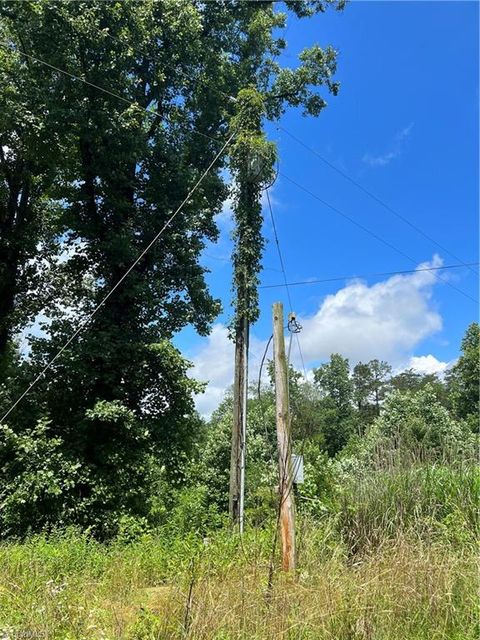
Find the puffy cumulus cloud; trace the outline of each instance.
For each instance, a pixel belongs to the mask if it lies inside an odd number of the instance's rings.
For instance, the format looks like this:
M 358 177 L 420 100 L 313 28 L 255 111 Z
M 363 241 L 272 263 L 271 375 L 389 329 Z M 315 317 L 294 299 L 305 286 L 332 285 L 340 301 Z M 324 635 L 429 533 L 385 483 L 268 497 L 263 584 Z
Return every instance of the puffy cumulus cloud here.
M 359 280 L 353 281 L 335 293 L 326 297 L 313 315 L 299 318 L 303 328 L 299 338 L 307 370 L 307 377 L 311 377 L 311 368 L 320 361 L 328 359 L 332 353 L 338 352 L 349 358 L 352 365 L 359 361 L 366 361 L 376 358 L 386 360 L 397 370 L 412 367 L 419 371 L 442 373 L 448 365 L 439 361 L 433 355 L 423 356 L 413 356 L 415 348 L 427 337 L 441 330 L 442 319 L 432 302 L 432 290 L 437 278 L 436 272 L 418 270 L 411 274 L 397 275 L 370 286 Z M 208 416 L 220 402 L 226 389 L 233 383 L 233 345 L 228 338 L 227 328 L 221 324 L 216 324 L 212 332 L 193 356 L 193 376 L 208 383 L 206 392 L 197 397 L 197 408 L 202 415 Z M 250 347 L 250 379 L 255 381 L 266 343 L 252 335 Z M 297 369 L 301 370 L 302 364 L 296 340 L 292 344 L 292 362 Z M 418 269 L 441 266 L 442 261 L 435 255 L 431 262 L 419 265 Z
M 422 374 L 436 374 L 442 377 L 450 366 L 451 363 L 440 361 L 434 355 L 430 354 L 425 356 L 411 356 L 408 367 Z
M 442 328 L 442 319 L 431 303 L 432 288 L 437 278 L 435 272 L 418 270 L 411 274 L 397 275 L 371 286 L 361 281 L 353 281 L 335 294 L 326 296 L 315 315 L 301 319 L 303 329 L 301 338 L 305 359 L 309 361 L 327 360 L 331 353 L 338 352 L 349 358 L 353 362 L 374 358 L 385 359 L 395 365 L 407 361 L 416 345 Z M 419 265 L 418 269 L 441 266 L 442 262 L 436 255 L 432 262 Z

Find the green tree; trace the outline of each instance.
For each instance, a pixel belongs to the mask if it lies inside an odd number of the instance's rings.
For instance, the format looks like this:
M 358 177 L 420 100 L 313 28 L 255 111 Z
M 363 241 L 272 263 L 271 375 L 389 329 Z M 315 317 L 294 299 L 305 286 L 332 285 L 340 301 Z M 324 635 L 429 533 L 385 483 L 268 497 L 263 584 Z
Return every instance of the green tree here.
M 332 354 L 329 362 L 321 365 L 319 368 L 314 370 L 314 380 L 324 396 L 332 399 L 339 413 L 344 414 L 350 414 L 352 406 L 353 392 L 353 383 L 350 374 L 349 362 L 347 358 L 343 358 L 340 354 Z
M 270 2 L 197 3 L 172 0 L 135 2 L 131 0 L 122 3 L 60 2 L 0 3 L 2 29 L 9 45 L 5 65 L 29 71 L 28 80 L 43 100 L 38 111 L 49 115 L 41 120 L 55 138 L 47 170 L 56 177 L 39 190 L 39 197 L 61 217 L 52 235 L 68 254 L 57 268 L 56 285 L 46 301 L 46 312 L 52 320 L 47 337 L 34 339 L 30 359 L 21 364 L 17 377 L 2 395 L 4 408 L 48 362 L 74 330 L 116 284 L 143 249 L 161 229 L 220 149 L 239 103 L 261 104 L 248 143 L 255 141 L 264 117 L 275 119 L 289 105 L 302 106 L 305 113 L 317 115 L 326 104 L 316 91 L 322 85 L 335 95 L 335 51 L 315 46 L 301 53 L 299 66 L 284 70 L 275 59 L 286 43 L 272 35 L 274 29 L 284 27 L 286 17 Z M 188 323 L 204 335 L 220 308 L 207 289 L 199 257 L 206 243 L 217 238 L 215 219 L 228 192 L 221 175 L 227 159 L 223 156 L 154 245 L 95 315 L 89 327 L 57 362 L 8 420 L 17 434 L 27 433 L 39 420 L 46 418 L 46 435 L 59 444 L 71 464 L 80 464 L 86 475 L 64 490 L 77 497 L 78 507 L 71 520 L 106 533 L 113 531 L 120 513 L 146 514 L 152 487 L 151 461 L 165 465 L 167 477 L 181 477 L 181 458 L 190 450 L 200 429 L 191 397 L 199 387 L 186 376 L 188 365 L 170 343 L 174 334 Z M 324 9 L 326 3 L 289 1 L 288 6 L 299 18 Z M 257 266 L 261 244 L 256 207 L 249 261 Z M 242 152 L 241 136 L 231 156 L 234 173 Z M 10 135 L 11 152 L 16 159 L 15 135 Z M 33 112 L 38 105 L 27 95 L 28 108 Z M 60 73 L 59 68 L 87 82 Z
M 292 434 L 297 450 L 302 447 L 304 442 L 310 440 L 315 441 L 320 448 L 324 448 L 324 434 L 322 430 L 322 403 L 321 394 L 317 386 L 309 381 L 305 381 L 302 375 L 291 367 L 289 374 L 289 395 L 290 409 L 292 416 Z
M 230 155 L 230 167 L 233 184 L 233 204 L 235 223 L 233 261 L 234 312 L 231 326 L 235 349 L 234 409 L 233 413 L 230 486 L 230 510 L 233 522 L 237 523 L 240 485 L 241 433 L 240 426 L 242 411 L 244 355 L 248 346 L 250 324 L 258 318 L 258 275 L 260 271 L 263 249 L 261 192 L 272 179 L 272 169 L 275 158 L 275 145 L 264 140 L 263 119 L 277 120 L 287 105 L 302 106 L 305 114 L 318 115 L 326 105 L 326 101 L 313 90 L 323 84 L 335 95 L 339 86 L 330 79 L 335 67 L 336 53 L 329 47 L 325 52 L 317 46 L 304 50 L 300 56 L 300 66 L 296 69 L 282 69 L 274 59 L 285 43 L 272 37 L 272 29 L 284 26 L 285 16 L 273 10 L 274 3 L 245 3 L 241 11 L 246 20 L 245 38 L 238 53 L 238 72 L 243 88 L 238 92 L 235 114 L 230 122 L 236 134 Z M 323 2 L 291 3 L 287 4 L 300 18 L 325 9 Z
M 388 391 L 389 387 L 388 383 L 392 368 L 387 362 L 375 359 L 368 362 L 372 375 L 372 381 L 371 390 L 377 416 L 378 414 L 379 416 L 381 403 L 384 399 Z
M 220 4 L 178 0 L 109 3 L 37 1 L 18 3 L 0 1 L 0 77 L 2 82 L 0 168 L 0 357 L 5 354 L 8 340 L 24 318 L 19 316 L 19 295 L 26 289 L 25 276 L 32 273 L 32 257 L 38 256 L 40 245 L 59 233 L 58 227 L 50 228 L 52 203 L 72 203 L 62 221 L 70 244 L 99 230 L 98 220 L 110 203 L 120 210 L 116 220 L 96 241 L 95 258 L 102 257 L 105 245 L 115 245 L 115 254 L 122 254 L 122 245 L 129 245 L 125 224 L 130 225 L 137 245 L 146 238 L 126 210 L 142 210 L 138 183 L 153 184 L 161 178 L 178 195 L 212 153 L 212 134 L 222 135 L 233 112 L 233 99 L 241 88 L 254 84 L 264 96 L 267 116 L 276 119 L 288 105 L 302 106 L 306 113 L 317 115 L 327 104 L 313 89 L 324 84 L 335 95 L 339 85 L 333 80 L 337 54 L 330 46 L 323 50 L 317 45 L 303 51 L 297 68 L 282 68 L 276 59 L 286 43 L 271 33 L 286 26 L 286 13 L 276 10 L 273 2 L 246 3 L 240 0 Z M 288 1 L 285 6 L 300 19 L 324 10 L 329 5 L 342 10 L 344 1 Z M 222 182 L 213 174 L 190 208 L 202 210 L 207 191 L 213 211 Z M 188 247 L 196 254 L 202 233 L 194 228 Z M 78 285 L 78 267 L 86 268 L 90 255 L 71 272 L 70 287 Z M 199 226 L 208 226 L 208 238 L 216 236 L 213 223 L 199 215 Z M 202 276 L 194 260 L 187 260 L 197 286 Z M 88 86 L 56 70 L 55 66 L 88 81 Z M 112 196 L 113 181 L 108 168 L 117 166 L 115 192 Z M 147 197 L 142 217 L 151 223 Z M 217 194 L 211 194 L 208 188 L 217 180 Z M 203 131 L 206 137 L 192 135 L 193 128 Z M 147 145 L 153 145 L 148 161 L 144 152 Z M 28 305 L 30 318 L 35 312 L 30 298 Z M 152 110 L 154 116 L 145 118 L 144 108 Z M 166 212 L 171 204 L 167 200 L 160 203 Z M 115 95 L 100 94 L 98 86 Z M 53 188 L 58 181 L 64 182 L 61 190 Z M 115 255 L 117 263 L 126 256 Z
M 191 3 L 44 3 L 19 4 L 5 12 L 16 58 L 24 64 L 21 46 L 43 59 L 111 92 L 106 93 L 32 61 L 42 86 L 53 92 L 59 105 L 51 126 L 61 135 L 67 127 L 70 144 L 66 167 L 55 187 L 62 200 L 64 242 L 71 247 L 81 243 L 83 253 L 65 261 L 60 282 L 68 291 L 56 291 L 63 305 L 47 309 L 53 319 L 47 339 L 35 339 L 31 359 L 23 368 L 24 380 L 32 377 L 70 336 L 76 326 L 116 284 L 139 253 L 149 243 L 211 161 L 220 144 L 208 134 L 210 127 L 221 131 L 227 115 L 209 97 L 209 79 L 196 83 L 197 63 L 209 61 L 201 53 L 202 26 L 199 13 Z M 202 335 L 218 311 L 218 303 L 209 295 L 198 258 L 206 242 L 217 237 L 214 220 L 226 193 L 217 169 L 209 174 L 155 247 L 139 262 L 113 296 L 100 308 L 89 328 L 49 373 L 58 383 L 42 382 L 10 419 L 20 432 L 45 413 L 52 439 L 60 434 L 66 451 L 88 471 L 87 479 L 74 489 L 86 508 L 74 518 L 84 526 L 106 520 L 108 513 L 144 513 L 148 507 L 149 481 L 148 463 L 151 452 L 174 474 L 180 450 L 187 451 L 194 436 L 195 421 L 192 394 L 199 387 L 186 377 L 187 365 L 169 342 L 174 333 L 190 321 Z
M 479 399 L 480 389 L 480 326 L 476 322 L 469 325 L 461 344 L 461 355 L 456 363 L 447 374 L 447 387 L 453 411 L 458 418 L 467 420 L 474 431 L 478 431 L 478 420 L 480 413 L 480 403 Z
M 356 420 L 358 424 L 358 434 L 362 435 L 365 429 L 365 426 L 371 423 L 376 414 L 375 408 L 371 401 L 371 397 L 374 381 L 373 373 L 369 363 L 364 363 L 360 362 L 354 367 L 352 376 L 353 388 L 353 398 L 357 411 Z
M 27 296 L 28 290 L 34 287 L 34 258 L 52 252 L 51 237 L 57 230 L 58 208 L 48 196 L 55 181 L 60 158 L 66 158 L 65 139 L 58 135 L 53 125 L 56 97 L 52 95 L 42 77 L 38 77 L 29 60 L 20 58 L 14 50 L 0 46 L 0 288 L 0 381 L 5 374 L 7 364 L 6 357 L 10 351 L 9 344 L 15 332 L 39 310 L 38 300 L 41 296 Z M 11 33 L 7 22 L 2 19 L 2 14 L 14 8 L 0 5 L 0 40 L 4 41 Z
M 329 362 L 321 365 L 318 369 L 314 370 L 314 381 L 321 394 L 322 430 L 324 434 L 326 448 L 330 455 L 334 455 L 340 451 L 348 441 L 354 430 L 353 413 L 353 384 L 350 374 L 349 361 L 338 354 L 332 354 Z
M 390 387 L 394 390 L 402 392 L 418 392 L 427 385 L 434 389 L 438 399 L 444 406 L 448 406 L 448 401 L 446 385 L 440 380 L 436 374 L 422 374 L 412 369 L 408 369 L 392 377 L 389 382 Z
M 425 455 L 441 457 L 445 455 L 451 455 L 454 459 L 460 452 L 470 456 L 474 451 L 473 440 L 464 423 L 455 420 L 438 400 L 436 396 L 435 389 L 428 385 L 417 392 L 395 392 L 386 399 L 382 413 L 375 422 L 367 436 L 367 448 L 388 460 L 388 452 L 394 450 L 420 459 Z
M 251 390 L 251 396 L 248 401 L 248 454 L 246 459 L 248 482 L 246 486 L 246 508 L 250 513 L 262 511 L 265 497 L 270 500 L 274 494 L 274 487 L 278 481 L 276 443 L 275 412 L 274 394 L 271 385 L 263 385 L 259 397 L 256 388 Z M 195 446 L 196 454 L 188 466 L 188 478 L 192 486 L 204 485 L 207 489 L 208 504 L 213 504 L 222 512 L 228 512 L 230 458 L 231 426 L 233 411 L 233 397 L 230 389 L 220 404 L 206 424 L 202 438 Z

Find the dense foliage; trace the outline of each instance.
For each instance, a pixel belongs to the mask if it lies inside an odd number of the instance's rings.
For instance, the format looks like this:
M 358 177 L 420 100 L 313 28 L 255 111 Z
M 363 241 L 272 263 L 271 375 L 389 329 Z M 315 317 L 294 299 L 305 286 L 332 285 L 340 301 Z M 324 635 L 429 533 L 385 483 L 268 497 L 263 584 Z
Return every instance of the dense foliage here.
M 227 520 L 233 402 L 230 390 L 208 421 L 196 414 L 194 399 L 206 383 L 189 377 L 190 364 L 174 346 L 173 336 L 187 325 L 206 336 L 221 307 L 208 290 L 201 255 L 207 243 L 217 240 L 216 216 L 229 196 L 234 219 L 232 339 L 259 316 L 257 289 L 263 251 L 261 195 L 272 179 L 277 149 L 265 136 L 266 121 L 276 121 L 290 106 L 317 117 L 326 106 L 326 94 L 337 95 L 336 50 L 314 44 L 302 51 L 291 68 L 280 65 L 288 19 L 303 19 L 330 8 L 342 10 L 345 0 L 217 0 L 59 0 L 0 1 L 0 639 L 23 637 L 145 640 L 155 638 L 337 638 L 341 640 L 477 639 L 475 551 L 480 483 L 477 463 L 480 371 L 480 325 L 468 326 L 458 359 L 442 378 L 409 370 L 398 372 L 382 360 L 353 363 L 338 352 L 314 371 L 310 381 L 289 367 L 289 395 L 294 453 L 304 455 L 305 481 L 291 488 L 295 495 L 299 567 L 295 580 L 272 576 L 277 557 L 278 471 L 272 362 L 267 365 L 271 380 L 251 387 L 248 402 L 245 534 L 240 539 Z
M 290 401 L 294 452 L 305 456 L 305 484 L 296 487 L 299 498 L 298 510 L 318 516 L 325 512 L 336 513 L 348 487 L 357 488 L 364 482 L 372 485 L 392 482 L 392 491 L 403 472 L 411 469 L 417 480 L 434 467 L 439 467 L 438 482 L 444 473 L 455 479 L 457 466 L 471 468 L 475 465 L 478 443 L 478 429 L 472 433 L 472 425 L 478 422 L 477 404 L 479 395 L 473 394 L 462 418 L 458 414 L 458 389 L 466 387 L 472 381 L 471 370 L 477 366 L 478 352 L 469 348 L 470 340 L 463 339 L 461 357 L 443 380 L 432 374 L 420 374 L 410 371 L 394 374 L 388 363 L 376 360 L 351 366 L 348 360 L 337 354 L 314 371 L 313 382 L 305 382 L 299 373 L 290 368 Z M 247 474 L 247 505 L 251 519 L 257 523 L 275 514 L 277 471 L 274 392 L 272 384 L 262 384 L 259 393 L 256 387 L 251 389 L 249 404 Z M 192 483 L 203 483 L 208 502 L 222 512 L 228 498 L 228 453 L 232 406 L 232 398 L 228 395 L 211 417 L 199 446 L 198 461 L 192 467 Z M 467 330 L 466 337 L 478 336 L 479 326 L 475 322 Z M 475 519 L 471 513 L 470 527 L 474 526 Z M 480 378 L 477 373 L 477 390 L 480 383 Z
M 376 407 L 377 394 L 383 398 L 366 427 L 364 405 L 358 407 L 358 367 L 349 370 L 347 361 L 337 354 L 319 370 L 312 384 L 303 383 L 300 374 L 290 369 L 290 391 L 295 448 L 305 456 L 305 483 L 296 487 L 299 574 L 286 580 L 278 572 L 271 586 L 266 588 L 270 562 L 280 563 L 275 551 L 276 471 L 274 394 L 270 384 L 250 390 L 249 413 L 247 524 L 241 540 L 226 524 L 232 400 L 229 394 L 201 430 L 191 459 L 184 460 L 182 484 L 157 475 L 158 495 L 147 518 L 123 518 L 116 540 L 106 546 L 73 529 L 28 538 L 26 542 L 0 545 L 0 630 L 9 637 L 21 632 L 60 637 L 149 639 L 154 638 L 212 638 L 269 640 L 283 634 L 293 639 L 316 638 L 406 640 L 428 639 L 472 640 L 478 636 L 478 586 L 477 553 L 480 476 L 476 462 L 476 438 L 469 427 L 476 411 L 476 396 L 468 407 L 465 420 L 457 419 L 457 395 L 449 391 L 454 371 L 457 389 L 468 385 L 461 372 L 470 371 L 478 354 L 468 350 L 465 340 L 463 353 L 446 380 L 406 372 L 398 386 L 398 375 L 385 376 L 380 390 L 375 383 L 369 395 L 364 393 L 365 381 L 376 379 L 365 368 L 379 369 L 377 362 L 364 364 L 361 386 L 366 405 Z M 11 519 L 32 507 L 28 491 L 46 491 L 53 501 L 62 493 L 58 482 L 79 471 L 66 466 L 56 442 L 46 441 L 42 428 L 20 440 L 12 433 L 3 433 L 21 466 L 16 469 L 21 482 L 11 486 L 6 508 Z M 337 410 L 342 419 L 348 407 L 350 432 L 346 445 L 331 455 L 339 441 L 326 425 Z M 50 474 L 35 471 L 49 457 Z M 469 326 L 467 335 L 478 333 L 478 325 Z
M 314 45 L 302 52 L 295 68 L 282 68 L 278 61 L 287 15 L 272 2 L 153 0 L 111 2 L 35 0 L 15 3 L 0 1 L 0 414 L 4 414 L 95 309 L 94 318 L 2 424 L 0 535 L 26 534 L 29 529 L 74 523 L 107 537 L 114 534 L 124 516 L 146 517 L 152 510 L 151 499 L 160 486 L 175 486 L 184 476 L 183 462 L 202 433 L 192 398 L 200 385 L 188 378 L 188 364 L 171 343 L 173 335 L 188 324 L 205 336 L 220 307 L 208 291 L 200 258 L 206 243 L 217 238 L 215 218 L 228 194 L 227 173 L 233 178 L 239 239 L 236 284 L 249 287 L 253 318 L 256 313 L 256 282 L 262 246 L 258 192 L 260 181 L 239 181 L 250 165 L 252 149 L 259 148 L 262 171 L 268 176 L 275 154 L 272 144 L 263 140 L 264 119 L 277 119 L 288 106 L 302 107 L 304 114 L 317 115 L 327 104 L 318 89 L 337 94 L 339 84 L 334 81 L 336 51 Z M 115 292 L 97 307 L 163 227 L 218 154 L 231 132 L 236 136 L 150 250 L 131 269 Z M 329 4 L 340 10 L 344 2 L 286 2 L 292 20 L 324 11 Z M 30 338 L 28 349 L 19 349 L 18 339 L 34 319 L 43 319 L 43 333 Z M 249 283 L 238 284 L 248 265 L 253 269 Z
M 173 335 L 188 324 L 205 335 L 220 307 L 208 291 L 200 255 L 207 242 L 217 238 L 215 217 L 228 193 L 228 173 L 235 218 L 233 335 L 242 317 L 254 322 L 258 315 L 257 288 L 263 246 L 260 192 L 271 179 L 276 150 L 264 136 L 264 121 L 277 119 L 288 106 L 300 106 L 305 114 L 318 115 L 327 104 L 318 89 L 337 94 L 335 50 L 314 46 L 302 52 L 296 68 L 282 68 L 278 61 L 287 16 L 271 2 L 99 2 L 0 2 L 1 153 L 0 158 L 0 408 L 3 414 L 38 375 L 38 382 L 0 426 L 0 537 L 10 538 L 73 524 L 102 538 L 132 534 L 159 526 L 204 534 L 223 524 L 227 507 L 232 403 L 229 393 L 207 423 L 196 414 L 193 399 L 202 386 L 188 376 L 189 365 L 172 344 Z M 459 487 L 458 464 L 470 465 L 475 453 L 479 376 L 479 326 L 472 323 L 463 339 L 461 356 L 443 379 L 410 371 L 397 373 L 384 361 L 351 363 L 339 353 L 315 370 L 311 383 L 290 369 L 290 398 L 295 451 L 305 456 L 306 483 L 296 488 L 299 512 L 317 518 L 331 516 L 348 540 L 354 530 L 357 548 L 374 540 L 378 521 L 364 516 L 392 497 L 388 488 L 405 486 L 404 519 L 392 528 L 408 523 L 412 508 L 407 493 L 420 496 L 429 524 L 464 518 L 469 532 L 473 520 L 448 497 L 443 511 L 429 509 L 441 481 Z M 275 517 L 277 484 L 274 393 L 271 384 L 262 384 L 259 393 L 253 388 L 249 398 L 247 518 L 259 527 Z M 233 130 L 235 138 L 156 243 L 97 311 L 88 326 L 53 363 L 45 376 L 39 375 L 71 334 L 90 314 L 159 231 L 203 173 Z M 286 2 L 291 15 L 301 18 L 343 3 L 311 2 Z M 28 349 L 20 348 L 18 337 L 41 312 L 44 332 L 30 337 Z M 358 503 L 355 492 L 366 486 L 379 491 Z

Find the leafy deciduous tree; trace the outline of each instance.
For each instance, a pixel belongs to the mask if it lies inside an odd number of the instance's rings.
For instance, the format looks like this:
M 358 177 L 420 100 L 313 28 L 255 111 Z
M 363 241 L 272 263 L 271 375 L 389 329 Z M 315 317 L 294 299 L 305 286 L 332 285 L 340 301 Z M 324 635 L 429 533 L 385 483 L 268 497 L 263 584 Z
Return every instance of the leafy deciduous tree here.
M 447 385 L 453 408 L 458 418 L 468 420 L 473 430 L 478 432 L 478 421 L 480 413 L 480 326 L 476 322 L 471 324 L 467 329 L 461 345 L 461 354 L 457 362 L 447 375 Z
M 323 397 L 321 405 L 322 411 L 323 430 L 325 437 L 325 445 L 329 453 L 333 455 L 340 451 L 347 442 L 354 429 L 353 419 L 353 383 L 351 379 L 348 359 L 344 358 L 338 354 L 332 354 L 329 362 L 321 365 L 318 369 L 314 370 L 314 380 Z
M 12 159 L 16 162 L 34 134 L 37 120 L 25 135 L 19 135 L 14 103 L 21 98 L 55 140 L 35 175 L 48 175 L 50 181 L 36 182 L 43 214 L 53 205 L 59 217 L 52 236 L 70 250 L 59 269 L 59 284 L 45 310 L 52 320 L 46 337 L 33 340 L 32 353 L 2 398 L 6 408 L 14 390 L 22 390 L 119 279 L 166 222 L 218 151 L 237 106 L 230 96 L 243 100 L 240 90 L 252 85 L 249 96 L 261 101 L 265 117 L 276 118 L 287 105 L 301 105 L 306 113 L 317 114 L 327 104 L 314 90 L 323 85 L 334 94 L 335 50 L 316 46 L 302 53 L 298 68 L 284 70 L 274 58 L 286 43 L 273 37 L 272 30 L 285 24 L 285 15 L 276 11 L 273 2 L 246 3 L 239 0 L 225 3 L 130 1 L 121 3 L 59 2 L 0 3 L 3 33 L 9 42 L 1 70 L 10 81 L 13 69 L 21 72 L 36 91 L 34 97 L 14 85 L 7 115 L 11 121 L 9 139 L 2 143 L 4 176 Z M 218 311 L 218 303 L 209 295 L 199 257 L 206 242 L 218 236 L 214 218 L 227 194 L 221 173 L 224 157 L 205 179 L 149 252 L 134 267 L 117 290 L 97 312 L 88 330 L 74 343 L 9 419 L 16 433 L 28 433 L 37 422 L 46 419 L 46 437 L 57 438 L 72 465 L 80 463 L 85 474 L 72 489 L 81 504 L 90 506 L 74 516 L 77 522 L 96 525 L 110 513 L 144 513 L 149 490 L 148 454 L 154 454 L 174 474 L 180 452 L 189 449 L 197 427 L 191 394 L 199 387 L 186 377 L 187 364 L 170 344 L 173 334 L 190 322 L 203 335 Z M 261 249 L 260 222 L 252 221 L 249 261 L 258 265 Z M 323 10 L 328 2 L 287 3 L 299 17 Z M 18 282 L 7 281 L 11 300 L 18 294 Z M 2 199 L 9 201 L 11 186 L 4 177 Z M 13 280 L 27 257 L 26 251 L 19 257 Z M 260 134 L 262 113 L 257 112 L 255 127 Z M 25 228 L 21 228 L 18 242 L 25 241 Z M 0 322 L 10 314 L 12 302 Z

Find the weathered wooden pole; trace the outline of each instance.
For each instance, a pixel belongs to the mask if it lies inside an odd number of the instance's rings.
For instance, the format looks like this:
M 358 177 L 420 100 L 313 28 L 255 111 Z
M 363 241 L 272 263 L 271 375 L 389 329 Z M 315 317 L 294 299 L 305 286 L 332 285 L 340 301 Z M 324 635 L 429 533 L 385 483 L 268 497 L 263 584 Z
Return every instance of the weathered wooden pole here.
M 244 317 L 239 324 L 235 337 L 235 363 L 233 393 L 233 417 L 230 475 L 229 510 L 233 523 L 237 523 L 241 534 L 243 531 L 244 523 L 245 459 L 247 404 L 248 376 L 248 349 L 249 329 L 248 320 Z
M 288 374 L 285 350 L 283 308 L 282 303 L 273 303 L 273 338 L 275 377 L 276 418 L 279 465 L 279 523 L 282 548 L 282 567 L 285 572 L 294 571 L 296 567 L 295 530 L 293 480 L 291 458 L 291 447 L 290 418 L 288 402 Z

